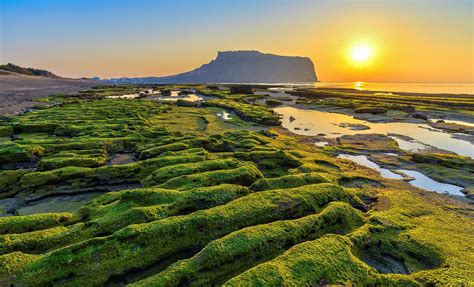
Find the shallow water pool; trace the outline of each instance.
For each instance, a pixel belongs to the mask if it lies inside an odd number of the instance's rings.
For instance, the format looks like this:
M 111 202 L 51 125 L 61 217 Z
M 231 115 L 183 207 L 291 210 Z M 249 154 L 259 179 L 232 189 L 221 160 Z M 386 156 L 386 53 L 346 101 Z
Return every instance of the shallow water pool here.
M 429 145 L 444 150 L 453 152 L 459 155 L 468 156 L 474 159 L 474 145 L 463 139 L 453 138 L 451 134 L 433 128 L 426 124 L 408 123 L 404 122 L 374 123 L 356 119 L 347 115 L 329 112 L 325 111 L 311 110 L 285 106 L 276 108 L 273 110 L 282 116 L 282 126 L 295 134 L 313 136 L 324 133 L 327 138 L 335 138 L 344 135 L 366 134 L 375 133 L 389 135 L 397 134 L 403 136 L 409 137 L 416 140 L 417 146 L 413 147 L 414 142 L 398 140 L 400 148 L 411 151 L 415 148 L 420 148 L 424 145 Z M 362 130 L 356 130 L 348 128 L 348 124 L 366 125 L 370 129 Z

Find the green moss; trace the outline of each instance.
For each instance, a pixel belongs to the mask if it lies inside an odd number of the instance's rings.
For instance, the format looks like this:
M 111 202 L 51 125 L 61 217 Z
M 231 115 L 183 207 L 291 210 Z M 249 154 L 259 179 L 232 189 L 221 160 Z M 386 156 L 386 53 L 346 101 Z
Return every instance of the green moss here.
M 4 255 L 0 255 L 0 284 L 4 286 L 9 286 L 11 283 L 10 276 L 28 264 L 39 258 L 38 255 L 27 254 L 20 252 L 14 252 Z
M 37 168 L 40 170 L 50 170 L 68 166 L 85 167 L 97 167 L 105 164 L 107 158 L 107 154 L 105 150 L 95 149 L 93 150 L 83 150 L 63 152 L 56 153 L 50 156 L 43 157 L 37 164 Z
M 191 154 L 186 156 L 176 156 L 162 157 L 121 165 L 102 166 L 97 168 L 77 167 L 69 166 L 48 171 L 28 173 L 21 178 L 18 185 L 15 189 L 15 193 L 19 193 L 23 196 L 28 196 L 33 199 L 38 199 L 51 194 L 71 193 L 83 191 L 96 191 L 99 186 L 101 190 L 109 190 L 114 185 L 129 183 L 138 183 L 150 174 L 154 170 L 169 165 L 174 165 L 189 162 L 196 162 L 206 160 L 204 156 Z
M 67 230 L 67 228 L 62 226 L 53 227 L 53 228 L 35 231 L 28 232 L 19 234 L 10 234 L 0 235 L 0 254 L 5 254 L 16 251 L 19 251 L 27 253 L 36 253 L 44 251 L 60 243 L 63 239 L 61 234 Z
M 68 287 L 79 283 L 89 285 L 101 285 L 111 276 L 116 276 L 133 269 L 146 267 L 180 251 L 189 250 L 198 246 L 206 244 L 212 240 L 247 226 L 264 223 L 280 219 L 296 218 L 318 210 L 326 204 L 332 201 L 352 201 L 354 197 L 336 185 L 326 184 L 319 184 L 293 189 L 264 191 L 247 195 L 221 206 L 195 212 L 188 215 L 168 218 L 154 222 L 137 225 L 131 225 L 107 237 L 97 238 L 59 249 L 47 255 L 27 266 L 22 270 L 18 278 L 19 282 L 37 285 L 54 282 L 63 282 Z M 103 267 L 99 269 L 92 267 L 99 263 Z
M 29 172 L 28 170 L 22 169 L 19 169 L 15 170 L 8 170 L 0 171 L 0 198 L 3 198 L 11 195 L 12 193 L 10 192 L 13 186 L 20 180 L 22 176 Z
M 0 161 L 13 163 L 14 162 L 21 162 L 30 160 L 37 156 L 41 156 L 45 151 L 43 147 L 39 145 L 26 145 L 10 144 L 0 145 Z
M 262 179 L 254 183 L 250 187 L 251 189 L 256 190 L 278 189 L 283 188 L 289 188 L 301 186 L 309 184 L 320 183 L 335 181 L 335 179 L 328 174 L 320 173 L 311 173 L 307 174 L 288 175 L 276 178 L 266 179 Z
M 400 276 L 383 276 L 377 273 L 352 254 L 351 250 L 352 246 L 351 242 L 342 236 L 338 235 L 327 235 L 322 238 L 297 245 L 286 252 L 282 255 L 268 262 L 259 265 L 233 278 L 224 284 L 224 286 L 240 286 L 244 285 L 251 286 L 259 285 L 270 286 L 285 286 L 283 285 L 311 286 L 321 284 L 343 284 L 372 285 L 389 285 L 418 286 L 417 282 L 409 278 Z
M 245 185 L 249 185 L 251 184 L 263 176 L 259 170 L 252 164 L 242 164 L 241 167 L 232 169 L 211 171 L 179 176 L 169 180 L 158 186 L 162 188 L 185 190 L 205 186 L 210 186 L 225 183 L 231 183 Z
M 57 226 L 62 226 L 71 224 L 77 220 L 73 214 L 67 213 L 53 213 L 49 214 L 41 214 L 26 216 L 18 216 L 0 217 L 0 234 L 21 233 L 29 232 L 39 230 L 50 228 Z
M 109 193 L 97 198 L 90 203 L 86 205 L 78 211 L 79 217 L 88 220 L 87 227 L 93 230 L 87 233 L 102 234 L 108 234 L 132 224 L 150 222 L 172 216 L 187 214 L 200 210 L 224 204 L 230 201 L 250 193 L 249 189 L 245 187 L 236 185 L 223 184 L 210 187 L 194 189 L 180 192 L 172 190 L 167 190 L 155 188 L 151 189 L 140 189 Z
M 452 168 L 465 169 L 471 172 L 474 172 L 474 160 L 470 158 L 456 155 L 440 154 L 427 154 L 415 153 L 410 156 L 414 162 L 420 163 L 424 163 L 436 165 L 440 165 L 448 168 Z
M 7 137 L 12 135 L 13 133 L 13 128 L 10 126 L 6 126 L 0 125 L 0 137 Z
M 240 163 L 237 159 L 228 158 L 230 159 L 222 159 L 205 161 L 194 163 L 189 163 L 169 166 L 157 169 L 145 179 L 143 183 L 147 186 L 149 186 L 163 183 L 178 176 L 187 175 L 203 172 L 226 169 L 236 168 Z
M 266 106 L 254 104 L 255 100 L 264 96 L 229 94 L 229 90 L 209 91 L 201 85 L 119 86 L 111 85 L 67 96 L 58 95 L 47 98 L 59 105 L 0 120 L 0 126 L 13 126 L 15 134 L 0 141 L 0 195 L 4 206 L 9 207 L 10 201 L 27 202 L 19 211 L 39 212 L 56 201 L 48 196 L 75 194 L 91 200 L 74 213 L 6 217 L 0 219 L 0 251 L 7 254 L 0 256 L 0 285 L 31 286 L 98 286 L 120 284 L 143 279 L 139 284 L 162 285 L 220 285 L 226 283 L 236 285 L 311 285 L 329 284 L 399 286 L 413 285 L 472 286 L 473 253 L 469 244 L 473 239 L 472 213 L 470 207 L 443 195 L 415 190 L 402 181 L 374 179 L 371 172 L 334 160 L 331 149 L 316 149 L 302 137 L 291 136 L 257 123 L 274 122 L 279 117 Z M 319 104 L 336 104 L 352 109 L 364 106 L 388 109 L 387 116 L 406 116 L 409 101 L 415 101 L 418 108 L 426 108 L 421 101 L 470 103 L 467 97 L 391 95 L 373 95 L 345 93 L 308 92 L 297 89 L 295 93 Z M 111 95 L 137 93 L 146 88 L 171 90 L 191 88 L 216 93 L 215 107 L 176 107 L 142 99 L 126 100 L 105 98 Z M 402 160 L 415 161 L 417 167 L 433 177 L 470 185 L 471 160 L 453 155 L 424 154 L 419 156 L 404 156 Z M 107 155 L 132 154 L 139 161 L 118 165 L 104 165 Z M 231 121 L 225 121 L 214 116 L 223 109 L 234 110 Z M 378 145 L 372 142 L 364 146 L 367 150 L 387 148 L 389 142 Z M 142 183 L 158 186 L 132 189 Z M 354 149 L 348 138 L 343 144 Z
M 290 246 L 306 240 L 312 239 L 329 232 L 341 232 L 353 229 L 363 223 L 362 216 L 348 204 L 342 203 L 330 203 L 321 213 L 307 216 L 298 219 L 278 221 L 266 224 L 248 227 L 232 233 L 210 243 L 196 255 L 189 259 L 179 261 L 160 273 L 137 283 L 131 286 L 179 286 L 184 284 L 194 286 L 214 285 L 219 282 L 223 282 L 232 275 L 237 274 L 279 254 Z M 214 272 L 206 272 L 211 269 Z

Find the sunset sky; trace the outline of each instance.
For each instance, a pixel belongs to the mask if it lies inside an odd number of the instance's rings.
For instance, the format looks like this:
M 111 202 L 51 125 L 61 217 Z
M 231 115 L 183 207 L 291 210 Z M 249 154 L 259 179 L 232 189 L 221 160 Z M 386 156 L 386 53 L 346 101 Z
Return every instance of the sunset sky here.
M 219 50 L 257 50 L 268 53 L 307 56 L 314 61 L 319 80 L 331 82 L 362 81 L 389 82 L 474 82 L 473 1 L 377 0 L 370 1 L 316 0 L 248 0 L 208 1 L 175 0 L 163 1 L 129 0 L 63 1 L 41 0 L 0 0 L 0 62 L 47 69 L 64 76 L 75 77 L 87 76 L 116 77 L 160 76 L 191 70 L 213 59 Z M 355 61 L 354 48 L 362 46 L 362 61 Z M 365 55 L 365 48 L 370 50 L 370 55 Z

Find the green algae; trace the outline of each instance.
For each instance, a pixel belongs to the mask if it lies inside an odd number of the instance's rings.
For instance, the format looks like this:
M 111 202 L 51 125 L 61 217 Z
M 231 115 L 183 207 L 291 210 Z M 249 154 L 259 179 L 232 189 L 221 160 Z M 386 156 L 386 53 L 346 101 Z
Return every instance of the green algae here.
M 223 159 L 211 160 L 194 163 L 190 163 L 174 165 L 161 168 L 157 169 L 144 180 L 145 186 L 155 185 L 157 184 L 164 183 L 169 180 L 176 177 L 185 175 L 189 175 L 201 172 L 205 172 L 217 170 L 223 170 L 228 169 L 235 168 L 239 165 L 239 161 L 235 159 L 230 158 L 228 159 Z
M 49 214 L 40 214 L 28 216 L 22 216 L 6 217 L 0 218 L 0 234 L 6 234 L 15 233 L 15 234 L 28 232 L 50 228 L 57 226 L 62 226 L 71 224 L 76 221 L 75 215 L 68 213 L 51 213 Z
M 196 173 L 191 175 L 182 175 L 169 180 L 158 186 L 162 188 L 184 190 L 206 186 L 210 186 L 222 183 L 231 183 L 245 185 L 250 185 L 263 176 L 259 170 L 252 164 L 242 164 L 240 167 L 232 169 Z
M 322 238 L 297 245 L 275 259 L 259 265 L 233 278 L 225 283 L 224 286 L 240 286 L 244 285 L 255 286 L 282 286 L 286 285 L 305 286 L 310 286 L 322 284 L 346 284 L 369 285 L 390 285 L 419 286 L 415 280 L 399 276 L 385 276 L 377 274 L 375 270 L 371 269 L 351 253 L 352 244 L 349 240 L 339 235 L 327 235 Z
M 275 256 L 290 246 L 309 239 L 313 239 L 328 232 L 337 232 L 342 233 L 364 223 L 362 216 L 347 204 L 338 202 L 329 204 L 321 213 L 291 220 L 276 221 L 268 224 L 258 225 L 241 229 L 210 243 L 197 254 L 190 259 L 179 261 L 160 273 L 137 283 L 131 286 L 178 286 L 183 284 L 192 286 L 213 285 L 217 282 L 223 283 L 227 278 Z M 216 272 L 208 272 L 215 268 Z
M 284 286 L 333 284 L 397 286 L 440 285 L 468 286 L 473 284 L 472 213 L 470 207 L 436 194 L 419 193 L 403 182 L 388 181 L 334 159 L 331 154 L 307 144 L 300 137 L 287 136 L 278 129 L 270 130 L 265 125 L 277 124 L 278 119 L 267 106 L 250 104 L 260 96 L 245 96 L 199 86 L 191 87 L 215 97 L 209 104 L 234 111 L 239 118 L 232 124 L 218 119 L 213 107 L 184 107 L 162 104 L 144 99 L 105 99 L 110 95 L 141 92 L 143 86 L 130 85 L 103 87 L 83 92 L 78 95 L 53 97 L 60 105 L 27 113 L 8 120 L 7 140 L 0 143 L 0 157 L 4 156 L 0 173 L 0 194 L 1 198 L 24 200 L 32 203 L 59 195 L 93 193 L 101 194 L 72 213 L 54 213 L 1 217 L 0 225 L 0 286 L 97 286 L 134 283 L 139 286 L 204 286 L 213 285 Z M 456 178 L 455 173 L 469 175 L 472 165 L 468 159 L 456 156 L 431 154 L 411 159 L 427 169 L 438 166 L 437 172 Z M 137 162 L 110 166 L 108 160 L 116 153 L 132 155 Z M 147 88 L 171 90 L 188 87 L 170 85 Z M 260 132 L 252 131 L 262 127 L 267 130 Z M 386 104 L 374 105 L 387 108 Z
M 332 201 L 343 201 L 350 202 L 355 200 L 353 196 L 336 185 L 325 184 L 307 186 L 290 190 L 271 190 L 250 194 L 221 206 L 195 212 L 184 216 L 167 218 L 154 222 L 129 226 L 116 232 L 112 236 L 100 237 L 63 248 L 55 251 L 27 266 L 20 274 L 19 281 L 28 282 L 34 285 L 40 285 L 49 282 L 61 282 L 67 286 L 82 283 L 94 285 L 104 284 L 111 276 L 123 274 L 128 270 L 144 267 L 184 250 L 188 250 L 199 245 L 203 245 L 216 238 L 247 226 L 266 223 L 273 220 L 295 218 L 319 210 L 326 204 Z M 99 269 L 93 268 L 98 258 L 103 268 Z

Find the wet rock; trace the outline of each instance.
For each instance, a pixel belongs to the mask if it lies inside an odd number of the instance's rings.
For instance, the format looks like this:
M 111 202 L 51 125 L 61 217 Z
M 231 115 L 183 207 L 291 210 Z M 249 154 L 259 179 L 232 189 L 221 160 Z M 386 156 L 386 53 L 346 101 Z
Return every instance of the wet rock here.
M 467 198 L 472 199 L 474 200 L 474 188 L 465 188 L 460 192 L 464 193 Z
M 185 96 L 191 94 L 195 93 L 194 92 L 189 90 L 181 90 L 183 91 L 179 91 L 178 94 L 180 96 Z
M 297 127 L 295 127 L 294 130 L 301 130 L 301 128 Z
M 5 216 L 13 215 L 14 214 L 16 209 L 24 205 L 25 203 L 26 202 L 22 199 L 18 198 L 8 198 L 4 199 L 0 199 L 0 217 Z
M 398 149 L 396 141 L 389 137 L 382 134 L 357 134 L 355 135 L 344 135 L 338 138 L 337 139 L 338 144 L 349 148 L 361 150 L 380 151 L 388 151 L 386 152 L 395 151 Z
M 362 124 L 358 124 L 344 123 L 340 123 L 339 126 L 345 128 L 347 128 L 351 130 L 367 130 L 371 128 L 367 126 Z
M 107 165 L 121 165 L 135 162 L 135 160 L 132 155 L 128 154 L 116 154 L 112 156 L 111 156 L 108 162 L 107 161 Z
M 384 114 L 387 113 L 387 109 L 380 107 L 358 107 L 360 108 L 355 108 L 354 111 L 356 113 L 370 113 L 376 115 L 380 114 Z
M 419 113 L 415 113 L 411 114 L 411 117 L 417 119 L 428 120 L 428 118 L 425 114 Z
M 243 85 L 239 85 L 241 86 L 231 86 L 230 89 L 230 94 L 253 94 L 253 91 L 251 86 Z
M 404 110 L 406 112 L 410 113 L 414 113 L 416 110 L 415 106 L 409 105 L 411 106 L 407 106 Z
M 292 121 L 297 120 L 292 116 L 290 116 L 289 119 L 290 122 L 294 122 Z
M 163 90 L 159 93 L 163 96 L 171 96 L 171 91 L 169 90 Z
M 448 132 L 457 133 L 463 133 L 467 134 L 474 135 L 474 127 L 455 123 L 451 123 L 441 122 L 437 121 L 436 123 L 430 123 L 431 126 L 438 129 L 441 129 Z
M 274 107 L 279 106 L 283 104 L 282 102 L 275 100 L 273 100 L 269 99 L 268 101 L 267 99 L 265 103 L 269 106 Z

